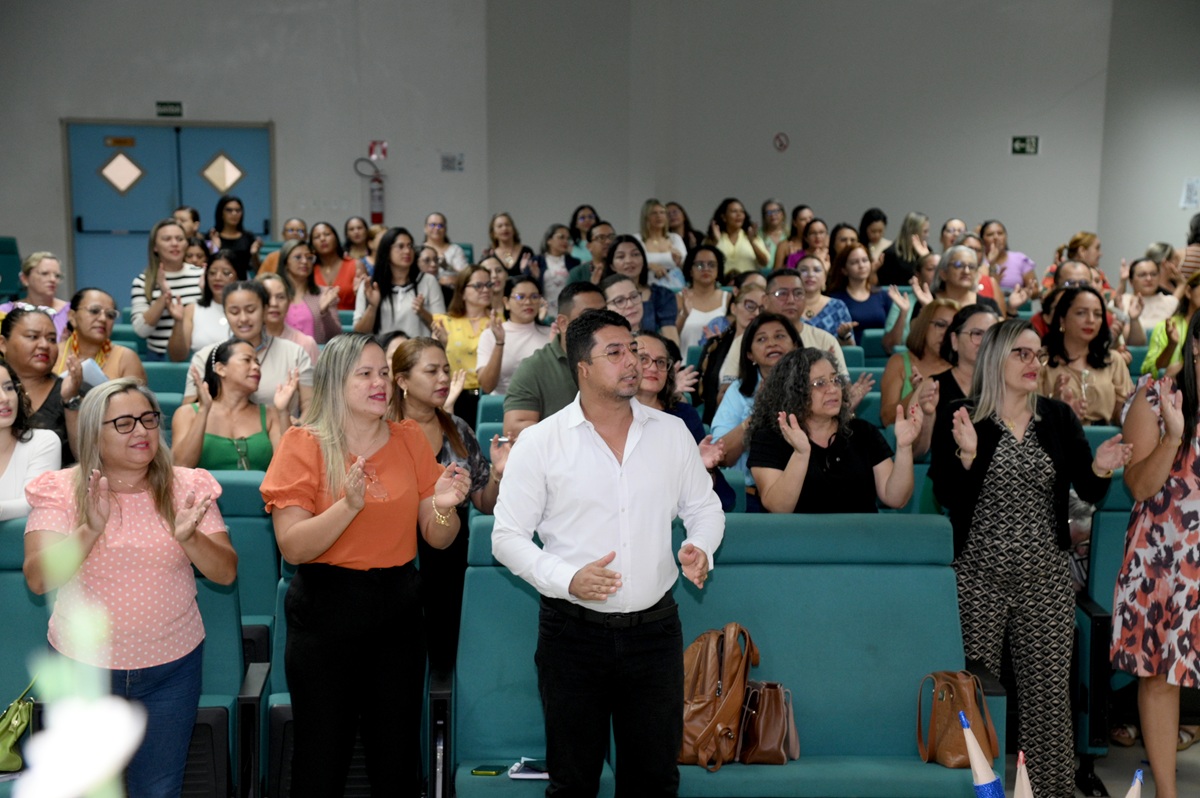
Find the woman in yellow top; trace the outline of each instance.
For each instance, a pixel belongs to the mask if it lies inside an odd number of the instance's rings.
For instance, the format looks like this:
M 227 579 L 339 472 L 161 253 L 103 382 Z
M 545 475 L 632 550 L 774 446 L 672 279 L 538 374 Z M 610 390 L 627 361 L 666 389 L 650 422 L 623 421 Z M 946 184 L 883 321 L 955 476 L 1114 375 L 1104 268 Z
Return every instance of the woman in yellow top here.
M 1200 271 L 1191 276 L 1181 288 L 1182 294 L 1174 314 L 1154 327 L 1149 339 L 1148 349 L 1144 360 L 1140 367 L 1140 373 L 1157 376 L 1165 370 L 1165 376 L 1174 376 L 1182 365 L 1183 334 L 1190 321 L 1192 315 L 1200 306 Z
M 715 246 L 725 255 L 725 274 L 731 275 L 747 271 L 756 271 L 768 265 L 770 259 L 758 236 L 756 225 L 750 219 L 742 203 L 734 198 L 726 198 L 717 208 L 710 223 L 709 234 L 706 242 Z
M 443 344 L 456 382 L 462 381 L 462 391 L 455 405 L 455 413 L 474 429 L 479 399 L 480 386 L 477 374 L 477 354 L 480 336 L 492 321 L 492 284 L 490 271 L 482 266 L 473 266 L 462 272 L 456 282 L 454 294 L 446 313 L 433 315 L 432 335 Z M 500 316 L 498 324 L 504 319 Z
M 67 335 L 60 345 L 58 358 L 53 373 L 62 374 L 67 368 L 66 362 L 69 355 L 73 355 L 81 362 L 92 358 L 108 378 L 134 377 L 146 381 L 146 373 L 136 352 L 126 347 L 112 343 L 111 336 L 115 322 L 119 315 L 112 296 L 99 288 L 83 288 L 74 295 L 69 303 Z

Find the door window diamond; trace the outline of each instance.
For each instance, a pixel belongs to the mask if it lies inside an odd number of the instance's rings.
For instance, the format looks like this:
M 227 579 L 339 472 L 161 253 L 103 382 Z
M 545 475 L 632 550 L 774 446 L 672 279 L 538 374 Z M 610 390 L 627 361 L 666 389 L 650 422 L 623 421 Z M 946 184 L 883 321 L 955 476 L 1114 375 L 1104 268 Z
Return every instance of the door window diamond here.
M 143 176 L 144 172 L 136 163 L 123 152 L 117 152 L 99 171 L 100 175 L 104 178 L 122 195 L 128 192 L 137 181 Z
M 219 193 L 227 193 L 244 175 L 243 170 L 223 152 L 217 155 L 200 173 Z

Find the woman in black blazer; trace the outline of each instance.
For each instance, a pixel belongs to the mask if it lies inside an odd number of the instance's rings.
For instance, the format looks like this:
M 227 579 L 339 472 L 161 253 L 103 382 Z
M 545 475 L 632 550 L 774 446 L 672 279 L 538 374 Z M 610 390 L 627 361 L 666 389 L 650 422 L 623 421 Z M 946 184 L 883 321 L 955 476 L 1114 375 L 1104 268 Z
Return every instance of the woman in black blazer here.
M 1068 567 L 1068 494 L 1072 485 L 1082 500 L 1095 503 L 1106 493 L 1114 469 L 1123 466 L 1131 454 L 1118 435 L 1100 445 L 1094 459 L 1078 419 L 1066 404 L 1037 395 L 1038 378 L 1046 360 L 1039 337 L 1025 320 L 1013 320 L 991 327 L 984 335 L 969 397 L 939 415 L 933 432 L 931 474 L 937 499 L 950 511 L 965 654 L 998 674 L 1004 637 L 1010 637 L 1020 713 L 1020 746 L 1028 755 L 1030 777 L 1036 794 L 1056 798 L 1073 796 L 1072 725 L 1068 684 L 1073 632 L 1074 598 Z

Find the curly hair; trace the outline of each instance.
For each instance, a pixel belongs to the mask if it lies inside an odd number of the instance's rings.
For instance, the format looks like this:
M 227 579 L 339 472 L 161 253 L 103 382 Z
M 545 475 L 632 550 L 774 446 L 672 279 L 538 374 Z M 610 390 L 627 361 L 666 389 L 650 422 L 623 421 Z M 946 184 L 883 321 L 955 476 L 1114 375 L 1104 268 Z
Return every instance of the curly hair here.
M 749 425 L 750 434 L 761 429 L 773 429 L 777 427 L 777 419 L 780 411 L 795 415 L 800 425 L 808 432 L 807 422 L 812 414 L 813 390 L 810 377 L 813 366 L 823 360 L 832 366 L 835 379 L 845 379 L 837 373 L 838 364 L 831 353 L 815 348 L 799 348 L 785 355 L 776 365 L 761 387 Z M 843 384 L 837 426 L 839 434 L 848 434 L 851 412 L 848 386 Z
M 1043 339 L 1043 343 L 1050 357 L 1049 366 L 1065 365 L 1068 361 L 1064 340 L 1063 323 L 1073 304 L 1081 295 L 1089 294 L 1095 297 L 1101 310 L 1100 326 L 1095 336 L 1088 344 L 1086 359 L 1088 365 L 1092 368 L 1103 368 L 1110 363 L 1109 353 L 1112 342 L 1112 335 L 1106 318 L 1105 303 L 1099 292 L 1089 287 L 1074 287 L 1063 290 L 1055 306 L 1048 330 Z

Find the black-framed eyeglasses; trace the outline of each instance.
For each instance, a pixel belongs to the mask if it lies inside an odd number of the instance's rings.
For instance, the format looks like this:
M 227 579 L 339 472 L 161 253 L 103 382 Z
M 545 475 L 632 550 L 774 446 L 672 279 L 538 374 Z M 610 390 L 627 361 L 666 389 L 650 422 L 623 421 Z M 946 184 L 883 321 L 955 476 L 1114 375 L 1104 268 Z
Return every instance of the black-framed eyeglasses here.
M 951 322 L 944 320 L 935 320 L 930 322 L 931 326 L 944 330 L 948 328 Z
M 469 283 L 464 287 L 473 289 L 480 292 L 492 289 L 492 283 L 488 282 L 472 282 L 474 283 Z
M 594 234 L 591 239 L 593 242 L 610 243 L 617 237 L 615 233 L 610 234 Z
M 653 358 L 647 353 L 641 353 L 639 356 L 639 361 L 642 367 L 645 368 L 652 364 L 657 368 L 659 372 L 665 372 L 673 365 L 673 361 L 665 357 L 659 358 Z
M 747 313 L 756 314 L 763 309 L 760 304 L 750 300 L 746 300 L 742 302 L 742 307 Z
M 823 390 L 827 387 L 832 387 L 839 390 L 845 386 L 847 381 L 843 375 L 837 374 L 828 377 L 824 377 L 810 382 L 811 388 L 815 391 Z
M 1044 366 L 1048 361 L 1048 353 L 1044 350 L 1037 350 L 1027 347 L 1017 347 L 1010 350 L 1012 354 L 1015 354 L 1022 364 L 1027 365 L 1036 360 L 1040 366 Z
M 606 358 L 612 363 L 616 364 L 621 362 L 627 353 L 632 354 L 635 358 L 640 356 L 638 346 L 635 341 L 627 346 L 624 344 L 612 344 L 606 347 L 603 352 L 588 355 L 588 361 L 591 362 L 595 357 L 602 356 Z
M 607 304 L 619 309 L 623 309 L 633 307 L 642 300 L 640 293 L 632 293 L 630 294 L 613 298 L 607 301 Z
M 1062 283 L 1062 287 L 1067 288 L 1092 287 L 1090 279 L 1082 278 L 1083 279 L 1067 280 Z
M 129 415 L 124 415 L 103 421 L 104 424 L 112 424 L 118 434 L 128 434 L 132 432 L 139 421 L 146 431 L 157 429 L 160 425 L 161 413 L 157 411 L 148 411 L 139 416 Z
M 974 328 L 974 329 L 963 331 L 959 334 L 969 337 L 974 343 L 978 344 L 982 339 L 986 331 L 985 329 Z

